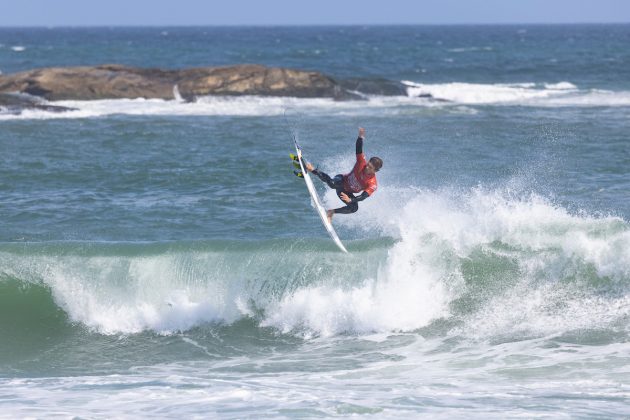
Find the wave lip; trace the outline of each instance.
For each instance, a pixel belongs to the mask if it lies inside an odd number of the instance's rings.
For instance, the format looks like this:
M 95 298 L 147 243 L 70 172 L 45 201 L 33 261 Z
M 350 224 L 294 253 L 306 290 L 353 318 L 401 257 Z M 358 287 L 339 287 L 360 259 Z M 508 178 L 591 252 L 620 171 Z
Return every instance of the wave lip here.
M 280 240 L 247 243 L 215 241 L 197 243 L 133 244 L 61 243 L 16 245 L 12 244 L 0 244 L 0 285 L 19 283 L 11 288 L 16 295 L 21 289 L 44 290 L 50 304 L 64 312 L 70 322 L 86 326 L 91 331 L 101 334 L 132 334 L 150 331 L 160 334 L 169 334 L 190 329 L 205 324 L 231 324 L 242 318 L 253 318 L 260 321 L 266 312 L 271 311 L 278 300 L 314 283 L 342 279 L 341 258 L 334 249 L 313 244 L 319 241 L 309 241 L 310 245 L 303 245 L 303 241 Z M 362 248 L 362 253 L 379 255 L 386 251 L 383 247 Z M 287 253 L 291 253 L 292 264 L 286 264 Z M 29 305 L 37 305 L 35 293 Z M 353 279 L 343 279 L 351 283 Z

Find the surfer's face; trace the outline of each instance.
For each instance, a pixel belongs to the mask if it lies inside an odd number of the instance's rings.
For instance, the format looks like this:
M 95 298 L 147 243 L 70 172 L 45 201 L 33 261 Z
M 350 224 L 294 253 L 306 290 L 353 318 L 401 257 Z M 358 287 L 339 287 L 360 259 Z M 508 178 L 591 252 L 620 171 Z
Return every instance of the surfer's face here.
M 364 172 L 365 174 L 370 176 L 375 174 L 376 172 L 376 171 L 372 163 L 370 162 L 368 162 L 364 170 Z

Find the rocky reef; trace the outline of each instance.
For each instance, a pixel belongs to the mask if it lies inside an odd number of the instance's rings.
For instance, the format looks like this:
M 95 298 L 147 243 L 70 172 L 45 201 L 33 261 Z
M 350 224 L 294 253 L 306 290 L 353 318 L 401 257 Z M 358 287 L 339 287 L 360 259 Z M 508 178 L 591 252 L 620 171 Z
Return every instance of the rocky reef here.
M 25 109 L 40 109 L 50 111 L 66 111 L 70 109 L 47 102 L 65 100 L 88 100 L 136 98 L 194 101 L 197 96 L 234 96 L 243 95 L 309 98 L 330 98 L 336 100 L 362 100 L 371 95 L 406 96 L 406 88 L 402 83 L 384 79 L 355 78 L 338 80 L 319 72 L 250 64 L 218 67 L 204 67 L 181 69 L 140 68 L 116 64 L 107 65 L 41 68 L 10 74 L 0 74 L 0 113 L 18 113 Z
M 37 110 L 41 110 L 51 112 L 61 112 L 74 110 L 74 108 L 65 107 L 51 104 L 41 98 L 23 93 L 0 93 L 0 114 L 19 114 L 23 111 L 28 109 Z
M 197 96 L 216 95 L 249 95 L 268 96 L 327 97 L 341 100 L 356 98 L 330 77 L 318 72 L 246 64 L 226 67 L 207 67 L 172 70 L 141 68 L 112 64 L 89 67 L 67 67 L 35 69 L 8 75 L 0 75 L 0 93 L 17 92 L 36 96 L 51 100 L 85 100 L 131 98 L 149 98 L 172 99 L 179 94 L 182 98 L 190 100 Z

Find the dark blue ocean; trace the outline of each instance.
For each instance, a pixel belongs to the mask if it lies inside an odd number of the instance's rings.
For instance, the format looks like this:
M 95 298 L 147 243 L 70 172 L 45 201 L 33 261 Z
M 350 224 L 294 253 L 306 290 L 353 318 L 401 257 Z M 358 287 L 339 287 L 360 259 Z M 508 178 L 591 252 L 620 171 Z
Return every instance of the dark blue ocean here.
M 363 100 L 340 101 L 324 98 L 260 97 L 200 97 L 191 102 L 137 98 L 113 100 L 52 102 L 77 109 L 61 113 L 33 110 L 16 113 L 0 107 L 0 417 L 128 417 L 267 418 L 360 417 L 383 418 L 622 418 L 630 414 L 630 25 L 519 25 L 515 26 L 393 26 L 58 28 L 0 28 L 0 76 L 36 68 L 115 63 L 139 67 L 180 68 L 254 63 L 322 72 L 337 80 L 357 79 L 403 83 L 406 92 L 398 96 L 363 94 Z M 333 224 L 350 253 L 342 254 L 330 240 L 311 204 L 302 180 L 294 176 L 289 156 L 295 135 L 311 162 L 332 175 L 351 170 L 357 127 L 366 127 L 365 152 L 383 158 L 378 190 L 352 215 L 336 215 Z M 341 205 L 334 192 L 316 183 L 328 207 Z

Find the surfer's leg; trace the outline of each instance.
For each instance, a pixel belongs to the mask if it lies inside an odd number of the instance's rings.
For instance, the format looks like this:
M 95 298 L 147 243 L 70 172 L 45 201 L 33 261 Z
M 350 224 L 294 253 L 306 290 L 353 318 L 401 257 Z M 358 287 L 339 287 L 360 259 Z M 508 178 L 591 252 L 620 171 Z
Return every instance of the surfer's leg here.
M 329 222 L 332 223 L 332 218 L 335 213 L 344 214 L 350 214 L 358 211 L 358 202 L 349 202 L 346 206 L 339 208 L 335 209 L 327 210 L 327 217 Z M 339 178 L 339 182 L 336 186 L 336 192 L 339 198 L 343 201 L 340 194 L 345 193 L 349 198 L 354 198 L 354 195 L 351 193 L 343 190 L 343 183 L 341 175 L 336 175 L 335 179 Z
M 334 209 L 334 213 L 346 214 L 350 214 L 355 212 L 358 211 L 358 202 L 350 202 L 345 206 L 340 208 Z M 343 189 L 337 187 L 336 192 L 340 199 L 343 201 L 343 199 L 341 199 L 341 193 L 345 193 L 348 197 L 353 198 L 354 196 L 352 193 L 344 191 Z
M 313 170 L 312 173 L 318 176 L 319 179 L 326 183 L 329 187 L 333 189 L 337 189 L 339 185 L 343 183 L 342 176 L 338 175 L 333 178 L 332 178 L 327 174 L 321 171 L 317 170 Z
M 332 219 L 334 214 L 334 210 L 327 210 L 326 212 L 327 218 L 329 223 L 332 223 Z
M 350 204 L 344 207 L 330 210 L 327 210 L 326 213 L 329 223 L 332 223 L 332 219 L 335 213 L 344 214 L 350 214 L 356 212 L 358 209 L 358 203 L 350 203 Z
M 346 206 L 332 210 L 335 212 L 333 213 L 346 214 L 350 214 L 355 212 L 358 211 L 358 203 L 351 203 Z

